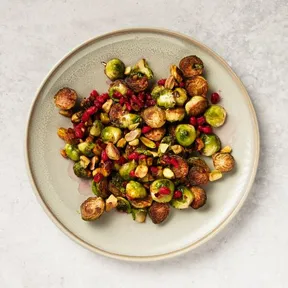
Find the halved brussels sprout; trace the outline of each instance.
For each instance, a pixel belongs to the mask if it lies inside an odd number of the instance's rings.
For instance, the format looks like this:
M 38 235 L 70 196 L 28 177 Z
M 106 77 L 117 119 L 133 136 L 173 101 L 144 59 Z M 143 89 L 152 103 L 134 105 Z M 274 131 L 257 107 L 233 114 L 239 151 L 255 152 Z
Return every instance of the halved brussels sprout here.
M 184 118 L 186 114 L 185 113 L 185 109 L 180 107 L 178 108 L 169 109 L 165 110 L 166 118 L 166 120 L 170 122 L 182 121 Z
M 206 98 L 202 96 L 194 96 L 186 103 L 185 107 L 186 113 L 190 116 L 198 116 L 203 113 L 204 113 L 206 109 L 208 106 L 208 102 Z
M 166 129 L 163 127 L 159 128 L 155 128 L 144 134 L 146 138 L 147 138 L 153 141 L 160 141 L 164 136 L 166 132 Z
M 152 128 L 158 128 L 162 127 L 165 124 L 166 120 L 166 116 L 164 111 L 160 108 L 156 106 L 152 106 L 147 108 L 142 112 L 142 116 L 146 124 Z
M 77 98 L 77 94 L 75 90 L 66 87 L 61 89 L 55 94 L 54 98 L 54 102 L 57 108 L 59 108 L 63 110 L 69 110 L 75 106 Z
M 146 198 L 140 199 L 131 199 L 130 202 L 133 207 L 138 208 L 143 208 L 150 207 L 152 204 L 153 199 L 152 198 L 150 194 L 145 197 Z
M 119 103 L 114 103 L 116 104 L 113 104 L 109 112 L 109 117 L 112 124 L 117 127 L 121 128 L 121 126 L 120 119 L 126 114 L 128 114 L 127 110 L 125 110 L 123 106 Z
M 205 168 L 198 166 L 192 166 L 189 171 L 188 178 L 188 182 L 192 185 L 204 185 L 208 183 L 209 181 L 209 172 L 207 172 Z
M 212 156 L 213 164 L 216 170 L 220 171 L 221 172 L 227 172 L 231 171 L 234 167 L 235 166 L 235 162 L 234 158 L 231 154 L 227 153 L 217 153 Z
M 192 203 L 191 202 L 191 206 L 193 209 L 197 209 L 205 205 L 207 198 L 207 196 L 205 190 L 200 187 L 196 186 L 191 187 L 191 189 L 194 196 L 194 199 Z
M 117 197 L 117 205 L 116 209 L 120 212 L 123 212 L 128 214 L 131 213 L 131 206 L 128 200 L 122 197 Z
M 196 138 L 196 132 L 194 126 L 193 126 L 189 124 L 181 124 L 177 126 L 175 132 L 176 139 L 179 144 L 185 147 L 189 146 L 193 143 Z
M 221 146 L 221 144 L 220 140 L 218 136 L 214 134 L 203 134 L 202 133 L 201 138 L 204 144 L 204 148 L 201 150 L 201 154 L 207 156 L 211 156 L 220 150 Z
M 163 222 L 168 216 L 170 211 L 170 207 L 168 203 L 161 203 L 153 202 L 152 206 L 149 209 L 149 215 L 151 219 L 154 224 L 159 224 Z
M 137 64 L 133 67 L 132 72 L 133 73 L 140 73 L 146 76 L 149 80 L 153 78 L 153 72 L 150 68 L 146 60 L 144 59 L 142 59 L 137 62 Z
M 182 79 L 183 74 L 182 76 L 182 71 L 175 65 L 171 65 L 170 68 L 170 74 L 175 78 L 178 83 L 182 82 L 183 78 Z
M 124 164 L 123 164 L 119 170 L 119 173 L 121 177 L 125 180 L 129 180 L 131 179 L 130 172 L 134 170 L 137 166 L 137 164 L 135 160 L 130 161 L 132 162 L 128 162 Z
M 226 111 L 222 106 L 218 105 L 211 105 L 206 111 L 204 114 L 205 119 L 207 123 L 211 125 L 213 127 L 219 127 L 223 125 L 226 119 L 226 115 L 227 115 Z
M 174 208 L 179 209 L 185 209 L 189 207 L 194 199 L 194 195 L 192 192 L 188 187 L 184 186 L 179 186 L 177 190 L 181 191 L 182 193 L 182 197 L 178 199 L 172 199 L 171 204 Z
M 80 152 L 78 148 L 76 147 L 78 146 L 72 145 L 67 143 L 65 146 L 65 150 L 66 154 L 68 157 L 69 158 L 74 161 L 79 161 L 80 157 Z
M 122 133 L 121 129 L 112 126 L 108 126 L 104 128 L 101 133 L 101 137 L 103 141 L 103 142 L 107 143 L 110 142 L 114 144 L 118 143 L 117 142 L 121 137 Z
M 180 107 L 184 106 L 184 105 L 188 98 L 187 93 L 185 89 L 178 87 L 180 88 L 176 88 L 173 92 L 177 107 L 178 106 L 182 106 Z
M 135 92 L 139 92 L 143 91 L 147 88 L 149 84 L 148 79 L 147 77 L 142 75 L 141 73 L 138 73 L 133 75 L 133 74 L 125 79 L 126 84 L 128 85 L 130 89 L 131 89 Z
M 113 195 L 117 197 L 119 196 L 123 196 L 125 193 L 125 187 L 123 186 L 124 182 L 124 179 L 117 173 L 112 176 L 108 184 L 108 189 Z
M 134 220 L 139 223 L 144 223 L 146 220 L 147 213 L 147 209 L 137 209 L 133 208 L 132 211 L 132 216 L 133 220 Z
M 173 163 L 177 163 L 177 165 L 172 165 L 171 168 L 174 174 L 177 179 L 185 179 L 186 175 L 187 176 L 189 169 L 189 167 L 185 159 L 182 157 L 175 155 L 170 155 L 169 157 L 175 162 Z
M 161 91 L 162 91 L 166 88 L 163 86 L 158 85 L 154 87 L 151 93 L 151 95 L 153 99 L 157 99 L 159 96 Z
M 210 171 L 210 169 L 206 162 L 202 159 L 198 157 L 191 157 L 187 159 L 187 163 L 191 166 L 197 166 L 203 168 L 205 172 L 209 173 Z
M 206 96 L 208 89 L 208 83 L 204 77 L 200 76 L 196 76 L 192 78 L 187 80 L 185 84 L 186 89 L 189 95 L 193 97 L 194 96 Z
M 118 201 L 116 197 L 112 194 L 106 199 L 105 204 L 106 204 L 105 207 L 105 211 L 108 212 L 117 207 Z
M 179 66 L 184 76 L 185 77 L 190 78 L 194 76 L 200 75 L 203 73 L 204 67 L 202 60 L 195 55 L 190 55 L 192 56 L 187 56 L 182 59 L 179 64 Z
M 108 91 L 109 96 L 115 101 L 118 102 L 119 100 L 119 98 L 112 97 L 115 92 L 117 92 L 123 95 L 125 95 L 127 93 L 128 89 L 124 81 L 122 80 L 116 80 L 115 82 L 111 83 L 109 88 Z
M 110 193 L 108 189 L 108 181 L 106 177 L 104 177 L 104 178 L 100 180 L 101 181 L 97 183 L 94 181 L 92 181 L 92 191 L 96 196 L 101 197 L 105 199 L 106 198 L 110 195 Z
M 105 204 L 104 200 L 100 197 L 90 197 L 82 203 L 80 208 L 81 212 L 81 216 L 83 220 L 88 221 L 92 221 L 98 219 L 104 212 L 105 208 Z
M 127 198 L 135 199 L 144 198 L 148 195 L 147 194 L 146 190 L 143 185 L 136 181 L 130 180 L 126 186 L 126 192 Z
M 153 200 L 157 202 L 162 203 L 170 202 L 173 196 L 174 190 L 174 185 L 172 181 L 168 179 L 157 179 L 159 180 L 155 180 L 150 186 L 150 190 L 151 194 Z M 161 194 L 161 188 L 169 188 L 166 190 L 170 193 L 165 194 Z
M 136 114 L 129 113 L 124 115 L 119 119 L 119 127 L 122 128 L 127 128 L 132 125 L 134 124 L 141 123 L 142 119 L 140 115 Z
M 77 138 L 76 137 L 74 129 L 70 128 L 66 129 L 67 128 L 60 127 L 59 129 L 58 127 L 57 134 L 58 136 L 67 143 L 70 144 L 74 145 L 79 143 L 79 139 Z
M 84 167 L 83 166 L 81 162 L 81 161 L 74 163 L 73 170 L 75 175 L 80 178 L 90 178 L 91 176 L 91 171 L 90 171 Z
M 164 90 L 160 91 L 159 95 L 156 101 L 157 101 L 157 105 L 164 108 L 172 108 L 176 105 L 176 101 L 172 90 L 170 89 L 165 88 Z
M 82 154 L 83 154 L 88 157 L 93 157 L 94 155 L 93 150 L 95 146 L 95 144 L 90 142 L 83 142 L 78 144 L 78 148 Z
M 93 123 L 93 124 L 89 132 L 90 134 L 91 135 L 97 137 L 100 135 L 103 128 L 103 125 L 101 121 L 99 120 L 95 120 Z
M 124 78 L 125 66 L 123 62 L 119 59 L 115 58 L 110 60 L 106 63 L 104 72 L 109 79 L 113 81 L 119 79 Z

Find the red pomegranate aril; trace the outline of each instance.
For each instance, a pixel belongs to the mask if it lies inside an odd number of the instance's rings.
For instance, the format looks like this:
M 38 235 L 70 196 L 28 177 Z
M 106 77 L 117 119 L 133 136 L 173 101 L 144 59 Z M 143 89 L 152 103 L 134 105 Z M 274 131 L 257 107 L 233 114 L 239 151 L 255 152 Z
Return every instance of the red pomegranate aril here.
M 157 149 L 160 145 L 160 141 L 157 141 L 155 142 Z
M 211 103 L 213 104 L 217 104 L 220 100 L 221 98 L 219 94 L 215 92 L 211 94 Z
M 147 107 L 154 106 L 156 103 L 157 102 L 153 99 L 149 100 L 147 100 L 145 104 L 146 104 Z
M 108 161 L 109 159 L 109 158 L 105 150 L 104 149 L 101 153 L 101 159 L 104 161 Z
M 142 131 L 143 134 L 150 132 L 152 129 L 150 126 L 144 126 L 141 131 Z
M 168 155 L 164 155 L 162 158 L 162 159 L 165 163 L 170 164 L 171 159 Z
M 130 97 L 133 95 L 133 91 L 129 89 L 128 89 L 126 93 L 127 96 Z
M 209 134 L 213 133 L 213 130 L 211 126 L 202 126 L 201 128 L 201 132 L 206 133 L 204 134 Z
M 143 154 L 142 154 L 140 155 L 139 156 L 139 160 L 143 160 L 147 159 L 147 156 Z
M 97 109 L 103 108 L 102 107 L 103 104 L 99 103 L 101 102 L 95 101 L 94 104 Z
M 115 161 L 117 164 L 122 165 L 126 163 L 128 161 L 124 158 L 126 157 L 121 156 L 119 160 Z
M 173 158 L 170 159 L 170 164 L 176 168 L 180 167 L 179 166 L 179 164 L 177 160 Z
M 90 96 L 95 97 L 95 98 L 99 96 L 98 92 L 96 90 L 92 90 L 90 94 Z
M 146 100 L 151 100 L 152 98 L 151 94 L 147 93 L 146 94 Z
M 182 192 L 178 190 L 177 189 L 174 193 L 174 194 L 173 198 L 176 199 L 178 199 L 182 197 Z
M 138 97 L 140 101 L 144 101 L 145 99 L 145 93 L 144 92 L 140 92 L 138 95 Z
M 133 153 L 129 154 L 128 159 L 131 160 L 138 160 L 139 158 L 139 154 L 136 152 L 131 152 Z
M 158 80 L 157 84 L 163 86 L 165 85 L 166 79 L 162 79 Z
M 162 195 L 168 195 L 172 192 L 171 191 L 168 187 L 162 187 L 159 189 L 159 193 Z
M 135 171 L 133 169 L 131 172 L 130 170 L 129 176 L 132 177 L 136 177 Z
M 199 117 L 197 119 L 197 123 L 199 126 L 203 126 L 204 123 L 205 125 L 206 121 L 204 117 L 204 116 Z
M 84 132 L 79 128 L 75 128 L 75 136 L 80 139 L 84 137 Z
M 87 122 L 89 120 L 90 114 L 86 111 L 85 111 L 82 116 L 81 118 L 82 122 Z
M 92 106 L 90 107 L 86 110 L 86 114 L 87 113 L 90 115 L 92 115 L 96 113 L 97 111 L 97 107 L 96 106 Z
M 129 111 L 133 110 L 132 109 L 132 107 L 130 103 L 128 102 L 126 102 L 125 105 L 126 105 L 126 109 Z
M 117 99 L 119 99 L 124 96 L 120 93 L 121 92 L 116 91 L 113 93 L 113 97 Z
M 179 87 L 184 88 L 185 86 L 185 82 L 183 81 L 179 83 Z
M 156 175 L 158 172 L 158 168 L 153 166 L 150 166 L 150 170 L 152 174 Z
M 134 95 L 131 97 L 131 101 L 132 101 L 138 105 L 140 107 L 144 106 L 143 105 L 142 101 Z
M 95 181 L 93 182 L 99 183 L 103 178 L 104 177 L 103 174 L 99 173 L 95 173 L 97 174 L 95 175 L 93 180 Z
M 119 102 L 122 106 L 125 102 L 126 103 L 127 100 L 123 97 L 122 97 L 119 99 Z
M 191 118 L 190 116 L 189 122 L 191 125 L 196 126 L 197 126 L 197 118 L 192 116 Z

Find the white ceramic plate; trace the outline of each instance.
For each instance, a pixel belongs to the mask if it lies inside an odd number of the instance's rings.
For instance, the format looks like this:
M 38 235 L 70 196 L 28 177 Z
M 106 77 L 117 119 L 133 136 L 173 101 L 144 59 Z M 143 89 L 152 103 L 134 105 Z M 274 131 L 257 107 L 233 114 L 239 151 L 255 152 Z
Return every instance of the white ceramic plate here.
M 257 167 L 259 152 L 259 136 L 256 116 L 249 97 L 241 82 L 224 60 L 205 46 L 192 39 L 177 33 L 154 29 L 129 29 L 115 32 L 98 37 L 83 44 L 64 57 L 48 75 L 38 91 L 30 113 L 27 131 L 27 147 L 26 152 L 29 173 L 38 199 L 48 215 L 61 230 L 78 243 L 92 251 L 111 257 L 128 260 L 144 261 L 161 259 L 177 255 L 194 248 L 208 240 L 227 224 L 237 212 L 243 203 L 253 182 Z M 144 56 L 148 60 L 157 79 L 167 77 L 170 64 L 178 64 L 180 59 L 193 53 L 201 58 L 205 65 L 205 75 L 210 86 L 210 91 L 219 91 L 223 99 L 221 103 L 229 113 L 226 124 L 216 131 L 224 145 L 232 146 L 237 165 L 235 172 L 225 175 L 224 179 L 207 187 L 208 200 L 206 206 L 198 210 L 189 209 L 182 211 L 171 209 L 172 213 L 165 225 L 154 225 L 150 220 L 145 224 L 139 224 L 133 221 L 129 215 L 112 212 L 93 223 L 83 222 L 79 214 L 79 206 L 91 193 L 89 188 L 82 186 L 80 190 L 83 195 L 78 192 L 79 183 L 71 175 L 71 163 L 59 156 L 59 151 L 63 146 L 63 141 L 56 136 L 57 128 L 61 126 L 67 127 L 71 124 L 68 119 L 60 116 L 53 103 L 53 95 L 64 85 L 76 90 L 83 98 L 93 89 L 103 92 L 107 91 L 107 79 L 103 72 L 103 66 L 99 63 L 115 57 L 122 59 L 127 65 L 131 65 Z

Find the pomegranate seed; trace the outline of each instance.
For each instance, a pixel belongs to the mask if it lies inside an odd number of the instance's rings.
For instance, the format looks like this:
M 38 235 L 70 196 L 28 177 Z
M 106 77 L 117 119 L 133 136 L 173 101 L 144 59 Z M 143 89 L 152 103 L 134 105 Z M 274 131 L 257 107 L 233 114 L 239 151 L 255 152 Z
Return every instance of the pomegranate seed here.
M 128 103 L 125 103 L 127 110 L 130 111 L 132 110 L 132 108 L 131 104 L 127 102 Z
M 151 100 L 152 98 L 152 97 L 148 92 L 146 95 L 146 100 Z
M 206 121 L 204 117 L 205 116 L 200 116 L 202 117 L 198 117 L 197 119 L 197 123 L 200 127 L 201 126 L 206 123 Z
M 182 82 L 181 81 L 179 85 L 181 88 L 185 87 L 185 82 L 183 81 Z
M 105 150 L 104 149 L 101 153 L 101 159 L 104 161 L 108 161 L 109 159 L 109 158 Z
M 121 92 L 116 91 L 113 93 L 113 97 L 119 99 L 124 96 L 120 93 Z
M 170 164 L 171 159 L 168 155 L 164 155 L 162 158 L 162 159 L 165 163 Z
M 160 145 L 160 141 L 157 141 L 155 142 L 157 149 Z
M 138 105 L 140 107 L 144 106 L 143 105 L 143 104 L 140 99 L 138 99 L 134 94 L 131 98 L 131 102 L 132 101 Z
M 147 107 L 154 106 L 156 103 L 157 102 L 153 99 L 149 100 L 147 100 L 145 104 L 146 104 Z
M 132 152 L 128 157 L 129 160 L 138 160 L 139 158 L 139 154 L 136 152 Z
M 128 181 L 124 181 L 122 184 L 123 187 L 125 188 L 128 183 Z
M 159 193 L 162 195 L 168 195 L 172 192 L 171 191 L 168 187 L 162 187 L 159 189 Z
M 99 183 L 103 178 L 104 177 L 103 174 L 99 173 L 95 173 L 97 174 L 95 175 L 93 180 L 95 181 L 93 182 Z
M 84 133 L 81 129 L 77 128 L 75 128 L 75 136 L 80 139 L 84 137 Z
M 92 115 L 96 113 L 97 111 L 97 107 L 93 106 L 89 107 L 86 111 L 86 113 L 88 113 L 90 115 Z
M 221 98 L 219 94 L 215 92 L 211 94 L 211 103 L 213 104 L 217 104 L 220 100 Z
M 143 154 L 142 153 L 139 157 L 139 160 L 142 160 L 147 159 L 147 156 Z
M 164 86 L 166 81 L 166 79 L 161 79 L 159 80 L 158 80 L 157 84 L 160 85 Z
M 190 117 L 189 121 L 191 125 L 196 126 L 197 126 L 197 118 L 192 116 L 193 117 Z
M 103 104 L 99 103 L 101 102 L 95 101 L 94 104 L 97 109 L 103 108 L 102 107 Z
M 144 92 L 140 92 L 138 95 L 138 97 L 140 101 L 144 101 L 145 99 L 145 93 Z
M 179 166 L 179 164 L 177 160 L 173 158 L 170 159 L 170 164 L 176 168 L 180 167 Z
M 129 176 L 132 177 L 136 177 L 135 172 L 133 169 L 131 172 L 130 170 Z
M 103 103 L 110 98 L 108 93 L 104 93 L 102 94 L 96 99 L 100 100 L 101 98 L 101 101 L 105 101 Z
M 127 162 L 125 158 L 122 156 L 121 156 L 119 160 L 115 161 L 117 164 L 122 165 L 126 163 Z
M 95 98 L 99 96 L 98 92 L 96 90 L 92 90 L 90 94 L 90 96 L 95 97 Z
M 213 130 L 211 126 L 201 126 L 201 130 L 200 131 L 206 134 L 210 134 L 213 133 Z
M 82 122 L 87 122 L 89 120 L 90 114 L 86 111 L 85 111 L 82 116 L 81 118 Z
M 158 171 L 158 168 L 153 166 L 150 166 L 150 170 L 152 174 L 157 175 Z
M 150 126 L 144 126 L 141 131 L 142 131 L 143 134 L 150 132 L 152 129 Z
M 122 96 L 119 100 L 119 102 L 122 106 L 126 101 L 127 100 L 123 97 Z
M 126 94 L 129 98 L 130 97 L 133 95 L 133 91 L 129 89 L 130 90 L 127 90 Z
M 176 199 L 178 199 L 182 197 L 182 192 L 178 190 L 177 189 L 174 193 L 174 194 L 173 198 Z

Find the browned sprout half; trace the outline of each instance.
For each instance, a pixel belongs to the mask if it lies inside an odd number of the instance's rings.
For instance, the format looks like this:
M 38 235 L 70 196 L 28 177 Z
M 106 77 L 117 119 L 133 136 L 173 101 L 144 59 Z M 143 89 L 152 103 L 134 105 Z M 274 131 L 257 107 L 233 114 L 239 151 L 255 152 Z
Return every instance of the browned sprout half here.
M 150 194 L 145 197 L 146 198 L 140 199 L 134 199 L 130 200 L 131 205 L 136 208 L 143 208 L 150 207 L 152 205 L 152 201 L 153 201 L 151 196 Z
M 207 196 L 205 190 L 200 187 L 196 186 L 191 187 L 191 189 L 194 196 L 194 199 L 190 206 L 194 209 L 197 209 L 205 205 L 207 198 Z
M 155 128 L 144 134 L 146 138 L 147 138 L 153 141 L 160 141 L 164 136 L 166 132 L 166 129 L 163 127 L 159 128 Z
M 127 111 L 123 108 L 121 104 L 117 103 L 115 104 L 113 104 L 109 112 L 109 116 L 111 123 L 117 127 L 120 127 L 121 125 L 120 120 L 124 115 L 128 113 L 128 111 Z
M 75 106 L 77 98 L 77 94 L 75 90 L 66 87 L 61 89 L 55 94 L 54 98 L 54 102 L 57 108 L 59 108 L 63 110 L 69 110 Z
M 198 157 L 191 157 L 187 159 L 187 161 L 190 166 L 197 166 L 203 168 L 203 169 L 205 172 L 210 173 L 210 169 L 206 162 L 202 159 Z
M 180 61 L 179 66 L 185 78 L 190 78 L 194 76 L 200 75 L 202 74 L 204 69 L 204 65 L 201 59 L 194 55 L 189 56 L 185 57 Z
M 146 124 L 152 128 L 158 128 L 162 127 L 165 124 L 166 120 L 166 116 L 164 111 L 160 108 L 156 106 L 146 108 L 142 113 L 142 116 Z
M 235 166 L 235 162 L 234 158 L 231 154 L 227 153 L 215 153 L 212 157 L 214 168 L 215 166 L 215 169 L 221 172 L 227 172 L 231 171 L 234 167 Z
M 70 144 L 77 144 L 79 143 L 79 139 L 76 137 L 74 129 L 70 128 L 67 129 L 62 127 L 57 130 L 57 132 L 58 136 L 67 143 Z
M 186 177 L 189 171 L 189 167 L 186 160 L 185 161 L 182 157 L 175 155 L 171 156 L 170 157 L 170 158 L 176 160 L 178 164 L 178 166 L 174 166 L 174 164 L 171 168 L 175 176 L 175 178 L 181 179 Z
M 170 207 L 168 203 L 163 203 L 153 202 L 152 206 L 149 209 L 149 215 L 151 219 L 154 224 L 159 224 L 163 222 L 168 216 L 170 211 Z
M 202 96 L 194 96 L 185 104 L 185 108 L 186 112 L 189 116 L 198 116 L 203 113 L 204 113 L 208 106 L 208 102 L 206 98 Z
M 177 107 L 179 108 L 166 109 L 165 112 L 166 116 L 166 120 L 169 122 L 173 122 L 182 121 L 184 118 L 186 114 L 185 111 L 185 109 L 181 107 Z
M 175 65 L 171 65 L 170 68 L 170 73 L 175 79 L 179 84 L 183 79 L 182 71 Z
M 143 75 L 134 74 L 136 75 L 130 76 L 125 79 L 126 83 L 129 87 L 131 89 L 135 92 L 139 92 L 143 91 L 147 88 L 149 84 L 148 79 L 146 76 L 141 76 Z
M 105 204 L 104 200 L 100 197 L 90 197 L 82 203 L 80 208 L 81 212 L 82 219 L 86 221 L 92 221 L 98 219 L 104 212 L 105 208 Z
M 104 178 L 97 183 L 94 181 L 92 181 L 92 191 L 95 195 L 99 197 L 106 198 L 110 195 L 110 191 L 108 189 L 108 182 L 107 178 Z
M 192 78 L 187 80 L 185 84 L 186 88 L 187 91 L 190 96 L 194 96 L 198 95 L 202 96 L 206 96 L 208 89 L 208 83 L 205 78 L 204 78 L 201 76 L 196 76 Z
M 192 166 L 190 169 L 188 176 L 188 180 L 191 185 L 204 185 L 208 183 L 209 181 L 209 174 L 210 173 L 206 172 L 205 168 L 203 168 L 199 166 Z

